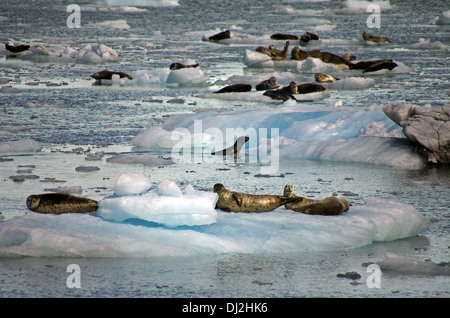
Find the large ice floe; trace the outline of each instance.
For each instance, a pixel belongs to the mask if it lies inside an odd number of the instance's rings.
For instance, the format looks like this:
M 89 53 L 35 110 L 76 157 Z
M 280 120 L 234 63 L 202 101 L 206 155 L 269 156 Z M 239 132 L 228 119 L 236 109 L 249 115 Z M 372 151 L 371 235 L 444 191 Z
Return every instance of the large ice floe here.
M 27 50 L 20 53 L 12 53 L 3 48 L 0 48 L 0 54 L 5 55 L 9 58 L 15 58 L 34 62 L 43 63 L 90 63 L 94 64 L 108 62 L 119 62 L 120 60 L 118 53 L 113 49 L 103 44 L 88 44 L 81 49 L 77 49 L 67 46 L 58 45 L 50 46 L 45 46 L 41 44 L 34 44 Z
M 281 207 L 271 212 L 261 213 L 229 213 L 214 208 L 218 196 L 212 192 L 196 190 L 189 184 L 183 191 L 173 181 L 165 180 L 155 188 L 148 190 L 151 183 L 143 175 L 132 173 L 122 175 L 117 178 L 114 195 L 101 199 L 98 212 L 87 214 L 71 214 L 53 215 L 30 212 L 22 216 L 17 216 L 0 223 L 0 257 L 32 256 L 39 257 L 144 257 L 214 255 L 229 253 L 287 253 L 309 251 L 345 250 L 380 242 L 406 238 L 420 234 L 428 228 L 429 223 L 413 206 L 380 198 L 370 198 L 365 204 L 352 206 L 349 211 L 339 216 L 319 216 L 297 213 Z
M 177 153 L 181 149 L 200 153 L 207 156 L 212 152 L 231 146 L 238 137 L 246 135 L 251 138 L 241 151 L 241 155 L 246 155 L 245 151 L 251 151 L 260 147 L 269 139 L 271 147 L 277 147 L 279 160 L 288 159 L 302 160 L 306 159 L 387 165 L 400 168 L 415 169 L 423 168 L 425 164 L 423 158 L 414 151 L 414 146 L 401 133 L 400 128 L 385 115 L 379 105 L 365 109 L 335 105 L 340 103 L 313 105 L 290 100 L 277 107 L 262 107 L 255 109 L 238 109 L 224 112 L 210 111 L 171 115 L 162 127 L 150 127 L 138 134 L 131 142 L 133 146 Z

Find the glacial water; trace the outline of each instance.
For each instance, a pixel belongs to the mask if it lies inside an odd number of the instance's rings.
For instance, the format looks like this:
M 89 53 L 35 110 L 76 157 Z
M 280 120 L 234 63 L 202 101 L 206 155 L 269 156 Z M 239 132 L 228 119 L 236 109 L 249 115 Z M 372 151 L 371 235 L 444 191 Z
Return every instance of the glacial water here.
M 1 1 L 0 32 L 1 42 L 41 44 L 51 53 L 12 57 L 0 46 L 0 200 L 0 297 L 24 297 L 398 297 L 449 298 L 449 245 L 450 169 L 425 164 L 397 127 L 381 110 L 386 103 L 405 103 L 428 107 L 448 103 L 450 26 L 436 23 L 441 13 L 449 9 L 445 1 L 390 1 L 382 6 L 380 30 L 366 28 L 367 13 L 352 2 L 346 8 L 343 1 L 288 1 L 275 4 L 270 1 L 217 1 L 81 1 L 80 28 L 67 28 L 68 4 L 49 0 L 31 8 L 28 1 Z M 270 41 L 270 34 L 278 32 L 300 35 L 307 31 L 319 34 L 322 40 L 308 45 L 303 49 L 355 54 L 358 60 L 390 58 L 399 64 L 396 69 L 363 75 L 360 71 L 344 71 L 313 61 L 303 64 L 289 60 L 264 67 L 249 65 L 248 51 L 271 44 L 282 49 L 283 41 Z M 293 184 L 297 194 L 317 199 L 331 196 L 346 197 L 352 205 L 349 211 L 337 217 L 301 215 L 281 207 L 272 212 L 257 214 L 226 213 L 214 208 L 213 184 L 222 183 L 230 190 L 258 194 L 281 194 L 285 184 Z M 328 91 L 301 96 L 297 102 L 272 101 L 256 91 L 220 96 L 210 93 L 232 82 L 257 83 L 275 74 L 280 85 L 314 81 L 313 74 L 322 71 L 341 78 L 341 83 L 325 84 Z M 99 200 L 102 208 L 96 213 L 87 215 L 43 215 L 28 211 L 25 202 L 28 195 L 62 190 Z M 238 160 L 212 158 L 209 150 L 229 145 L 237 135 L 226 136 L 227 127 L 253 136 Z M 122 79 L 96 86 L 90 75 L 105 68 L 132 74 L 133 81 Z M 89 45 L 94 48 L 101 43 L 118 53 L 119 61 L 103 60 L 78 54 Z M 386 36 L 394 42 L 388 45 L 372 45 L 362 42 L 362 31 Z M 202 41 L 203 37 L 229 28 L 234 36 L 223 44 Z M 200 68 L 171 74 L 168 66 L 175 61 L 197 62 Z M 173 146 L 181 141 L 194 153 L 177 159 L 173 165 L 161 159 L 174 158 Z M 79 265 L 81 288 L 68 288 L 69 264 Z M 148 177 L 143 191 L 137 184 L 143 179 L 130 174 L 130 184 L 117 184 L 120 175 L 135 173 Z M 378 286 L 371 285 L 370 263 L 378 264 L 382 270 Z M 265 154 L 266 140 L 272 138 L 268 163 L 251 153 Z M 173 131 L 185 132 L 186 139 L 170 139 Z M 359 279 L 337 277 L 348 272 L 358 272 Z

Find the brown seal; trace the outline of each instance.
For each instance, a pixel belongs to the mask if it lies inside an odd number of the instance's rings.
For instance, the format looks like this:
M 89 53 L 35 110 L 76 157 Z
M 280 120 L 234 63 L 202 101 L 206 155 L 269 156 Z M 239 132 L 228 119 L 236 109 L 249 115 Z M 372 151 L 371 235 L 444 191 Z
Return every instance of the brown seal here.
M 272 89 L 275 89 L 279 87 L 279 86 L 275 77 L 273 76 L 266 80 L 261 82 L 257 84 L 255 88 L 256 88 L 257 91 Z
M 218 41 L 226 39 L 231 38 L 231 32 L 228 30 L 226 30 L 224 31 L 213 35 L 208 38 L 211 41 Z
M 318 36 L 315 34 L 309 32 L 305 32 L 301 37 L 300 39 L 301 41 L 306 43 L 310 41 L 311 40 L 319 40 L 319 36 Z
M 326 89 L 325 87 L 319 84 L 313 83 L 303 83 L 298 85 L 297 84 L 298 94 L 304 94 L 316 92 L 325 91 Z
M 287 41 L 286 40 L 285 45 L 283 50 L 279 50 L 274 47 L 276 46 L 270 45 L 269 44 L 269 48 L 261 47 L 257 47 L 255 50 L 258 52 L 268 55 L 271 59 L 276 60 L 282 60 L 286 58 L 288 54 L 288 49 L 291 41 Z
M 238 138 L 234 144 L 234 145 L 222 150 L 215 152 L 210 153 L 213 155 L 221 155 L 225 156 L 232 155 L 235 157 L 237 157 L 239 153 L 239 152 L 244 145 L 249 139 L 249 137 L 247 136 L 242 136 Z
M 62 193 L 45 193 L 47 194 L 33 195 L 28 196 L 26 203 L 28 208 L 32 211 L 40 213 L 53 214 L 76 213 L 80 213 L 93 212 L 97 211 L 98 207 L 98 202 L 94 200 L 82 197 L 79 197 L 68 194 Z
M 269 37 L 273 40 L 299 40 L 299 37 L 295 35 L 290 34 L 276 33 L 274 34 L 273 34 Z
M 320 54 L 320 49 L 310 51 L 306 51 L 302 50 L 297 46 L 296 46 L 292 49 L 291 54 L 291 59 L 298 60 L 304 60 L 309 57 L 313 57 L 318 58 Z
M 378 60 L 362 61 L 355 63 L 349 62 L 349 69 L 360 69 L 364 70 L 368 68 L 373 65 L 383 62 L 393 62 L 393 60 L 391 59 L 376 59 Z
M 328 197 L 322 200 L 318 200 L 308 199 L 303 197 L 299 197 L 295 195 L 293 190 L 293 186 L 288 184 L 284 189 L 284 196 L 293 199 L 297 198 L 297 201 L 292 201 L 285 204 L 285 207 L 290 210 L 297 212 L 301 212 L 306 214 L 317 215 L 339 215 L 344 212 L 349 210 L 350 203 L 345 199 L 341 199 L 334 197 Z
M 227 212 L 269 212 L 293 200 L 293 199 L 285 196 L 277 195 L 255 195 L 229 191 L 220 183 L 214 185 L 214 192 L 218 194 L 218 200 L 215 207 Z
M 382 42 L 387 42 L 392 43 L 392 41 L 385 37 L 379 36 L 374 35 L 363 32 L 362 36 L 365 42 L 366 41 L 379 43 Z
M 330 75 L 322 73 L 317 73 L 314 75 L 316 82 L 323 83 L 329 83 L 334 82 L 341 79 L 337 78 L 336 78 Z
M 233 84 L 226 86 L 219 90 L 213 93 L 216 94 L 223 93 L 242 92 L 248 92 L 252 90 L 252 86 L 248 84 L 240 83 L 236 83 L 238 84 Z
M 107 80 L 111 80 L 113 75 L 119 75 L 120 78 L 124 78 L 125 77 L 131 80 L 133 79 L 130 75 L 126 74 L 127 73 L 112 71 L 105 70 L 101 71 L 94 73 L 91 77 L 99 81 L 103 80 L 103 79 Z
M 299 94 L 299 92 L 298 87 L 296 83 L 292 81 L 288 86 L 284 87 L 283 86 L 280 90 L 288 92 L 292 94 Z
M 387 69 L 391 70 L 399 65 L 394 62 L 388 61 L 383 61 L 378 63 L 377 63 L 370 66 L 363 71 L 363 73 L 372 72 L 379 71 L 377 70 Z
M 14 46 L 10 45 L 7 43 L 5 43 L 5 49 L 13 53 L 19 53 L 28 50 L 30 47 L 30 45 L 24 44 Z
M 309 57 L 321 59 L 324 63 L 340 64 L 349 65 L 350 61 L 342 57 L 332 53 L 327 52 L 323 52 L 319 49 L 310 51 L 304 51 L 302 50 L 297 46 L 292 49 L 291 54 L 291 58 L 297 60 L 304 60 Z
M 194 64 L 188 65 L 180 63 L 172 63 L 169 67 L 170 70 L 177 70 L 185 68 L 196 68 L 200 65 L 198 64 Z

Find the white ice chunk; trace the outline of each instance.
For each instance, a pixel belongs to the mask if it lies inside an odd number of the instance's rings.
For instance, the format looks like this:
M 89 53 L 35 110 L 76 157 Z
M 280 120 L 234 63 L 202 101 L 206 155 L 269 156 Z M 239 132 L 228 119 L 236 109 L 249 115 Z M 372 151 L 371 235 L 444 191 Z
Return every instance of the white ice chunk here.
M 41 147 L 40 143 L 32 139 L 19 139 L 21 140 L 6 142 L 1 142 L 0 145 L 0 153 L 10 153 L 29 152 L 40 151 Z
M 151 181 L 142 173 L 122 173 L 117 179 L 114 186 L 114 193 L 116 196 L 120 196 L 137 195 L 145 192 L 149 190 L 152 185 Z

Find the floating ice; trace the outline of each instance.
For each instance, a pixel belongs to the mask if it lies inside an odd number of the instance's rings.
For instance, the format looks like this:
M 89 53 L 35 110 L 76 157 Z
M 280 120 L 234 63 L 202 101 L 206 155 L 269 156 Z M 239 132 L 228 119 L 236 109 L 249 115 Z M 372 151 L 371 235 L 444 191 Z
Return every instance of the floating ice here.
M 387 253 L 384 259 L 378 264 L 383 271 L 388 271 L 397 272 L 402 274 L 423 275 L 450 275 L 450 266 L 441 266 L 437 264 L 430 261 L 420 261 L 412 259 L 407 258 L 403 256 L 397 255 L 393 253 Z
M 446 10 L 448 11 L 443 11 L 439 16 L 436 21 L 436 24 L 439 25 L 450 25 L 450 10 Z
M 182 68 L 184 69 L 175 70 L 171 71 L 168 76 L 166 82 L 169 85 L 176 85 L 174 86 L 186 85 L 190 86 L 191 85 L 206 85 L 208 80 L 209 80 L 209 76 L 205 75 L 200 69 L 196 68 Z
M 303 61 L 298 62 L 296 66 L 296 68 L 298 72 L 314 73 L 330 73 L 335 72 L 339 70 L 348 69 L 347 65 L 339 64 L 326 63 L 321 60 L 317 58 L 311 58 L 309 57 Z
M 166 7 L 179 6 L 179 0 L 105 0 L 106 4 L 110 6 L 136 6 L 157 7 Z
M 32 139 L 21 139 L 21 140 L 6 142 L 1 142 L 0 145 L 0 153 L 12 153 L 29 152 L 40 151 L 41 147 L 40 143 Z
M 137 219 L 160 224 L 170 227 L 202 225 L 215 223 L 217 214 L 215 210 L 215 204 L 217 199 L 217 195 L 211 192 L 205 192 L 195 191 L 192 194 L 192 189 L 189 189 L 188 193 L 183 193 L 176 183 L 169 180 L 165 180 L 159 184 L 158 189 L 150 191 L 141 195 L 132 195 L 143 190 L 146 185 L 144 181 L 143 187 L 134 185 L 133 180 L 141 181 L 142 177 L 126 174 L 128 181 L 124 182 L 118 180 L 120 187 L 122 196 L 107 197 L 100 201 L 97 215 L 104 219 L 120 222 L 130 219 Z M 131 195 L 124 195 L 129 192 Z
M 175 164 L 174 160 L 157 157 L 153 155 L 147 154 L 119 154 L 113 156 L 106 159 L 107 162 L 111 163 L 130 164 L 153 165 L 161 166 Z
M 231 213 L 213 209 L 216 194 L 196 191 L 191 188 L 180 197 L 162 196 L 154 190 L 145 195 L 114 198 L 106 198 L 100 201 L 100 216 L 81 214 L 48 215 L 31 212 L 23 216 L 15 217 L 0 223 L 0 256 L 73 257 L 148 257 L 175 256 L 212 255 L 231 253 L 287 253 L 309 251 L 343 250 L 355 248 L 378 242 L 395 240 L 418 235 L 428 228 L 429 222 L 421 216 L 413 206 L 380 198 L 370 198 L 365 204 L 352 206 L 349 211 L 339 216 L 320 216 L 308 215 L 287 210 L 283 207 L 267 213 Z M 197 226 L 181 226 L 169 228 L 146 222 L 147 218 L 151 222 L 157 222 L 177 225 L 189 223 L 205 224 Z M 118 221 L 126 218 L 134 218 L 125 222 Z M 110 222 L 103 218 L 111 218 Z
M 389 0 L 374 1 L 356 0 L 347 0 L 341 4 L 341 8 L 335 11 L 336 14 L 356 14 L 367 13 L 367 9 L 369 5 L 377 5 L 381 10 L 382 11 L 386 11 L 390 9 L 392 9 L 392 7 Z M 373 11 L 368 11 L 371 12 Z
M 130 72 L 130 74 L 133 78 L 133 82 L 137 84 L 165 84 L 169 75 L 172 72 L 167 68 L 157 68 L 159 69 L 147 70 L 139 70 Z
M 290 146 L 281 146 L 279 156 L 285 158 L 308 159 L 366 163 L 387 165 L 403 168 L 416 169 L 424 167 L 423 159 L 414 150 L 414 146 L 401 136 L 400 128 L 379 109 L 358 109 L 351 107 L 337 107 L 326 105 L 309 105 L 298 102 L 290 104 L 284 104 L 276 108 L 263 107 L 256 109 L 242 109 L 226 112 L 203 112 L 192 114 L 182 114 L 172 115 L 165 123 L 160 137 L 151 133 L 139 135 L 139 140 L 134 140 L 135 144 L 157 146 L 165 143 L 171 131 L 181 127 L 192 134 L 195 129 L 197 123 L 201 122 L 201 131 L 205 132 L 210 128 L 218 129 L 227 139 L 226 128 L 245 131 L 265 129 L 269 132 L 272 128 L 278 129 L 280 139 L 290 140 Z M 261 139 L 271 137 L 258 135 L 251 141 L 255 147 L 259 146 Z
M 136 195 L 141 194 L 149 190 L 152 185 L 151 181 L 142 173 L 122 173 L 117 179 L 114 186 L 114 195 L 119 196 Z
M 432 42 L 428 39 L 422 38 L 420 38 L 418 42 L 409 46 L 409 48 L 416 49 L 433 49 L 444 50 L 448 49 L 448 46 L 439 41 Z
M 346 90 L 351 90 L 366 89 L 375 85 L 375 80 L 370 78 L 358 77 L 347 77 L 331 83 L 322 83 L 323 86 L 327 88 L 333 89 Z
M 105 21 L 92 24 L 92 26 L 98 27 L 110 30 L 125 30 L 130 29 L 130 27 L 125 20 L 116 20 L 112 21 Z

